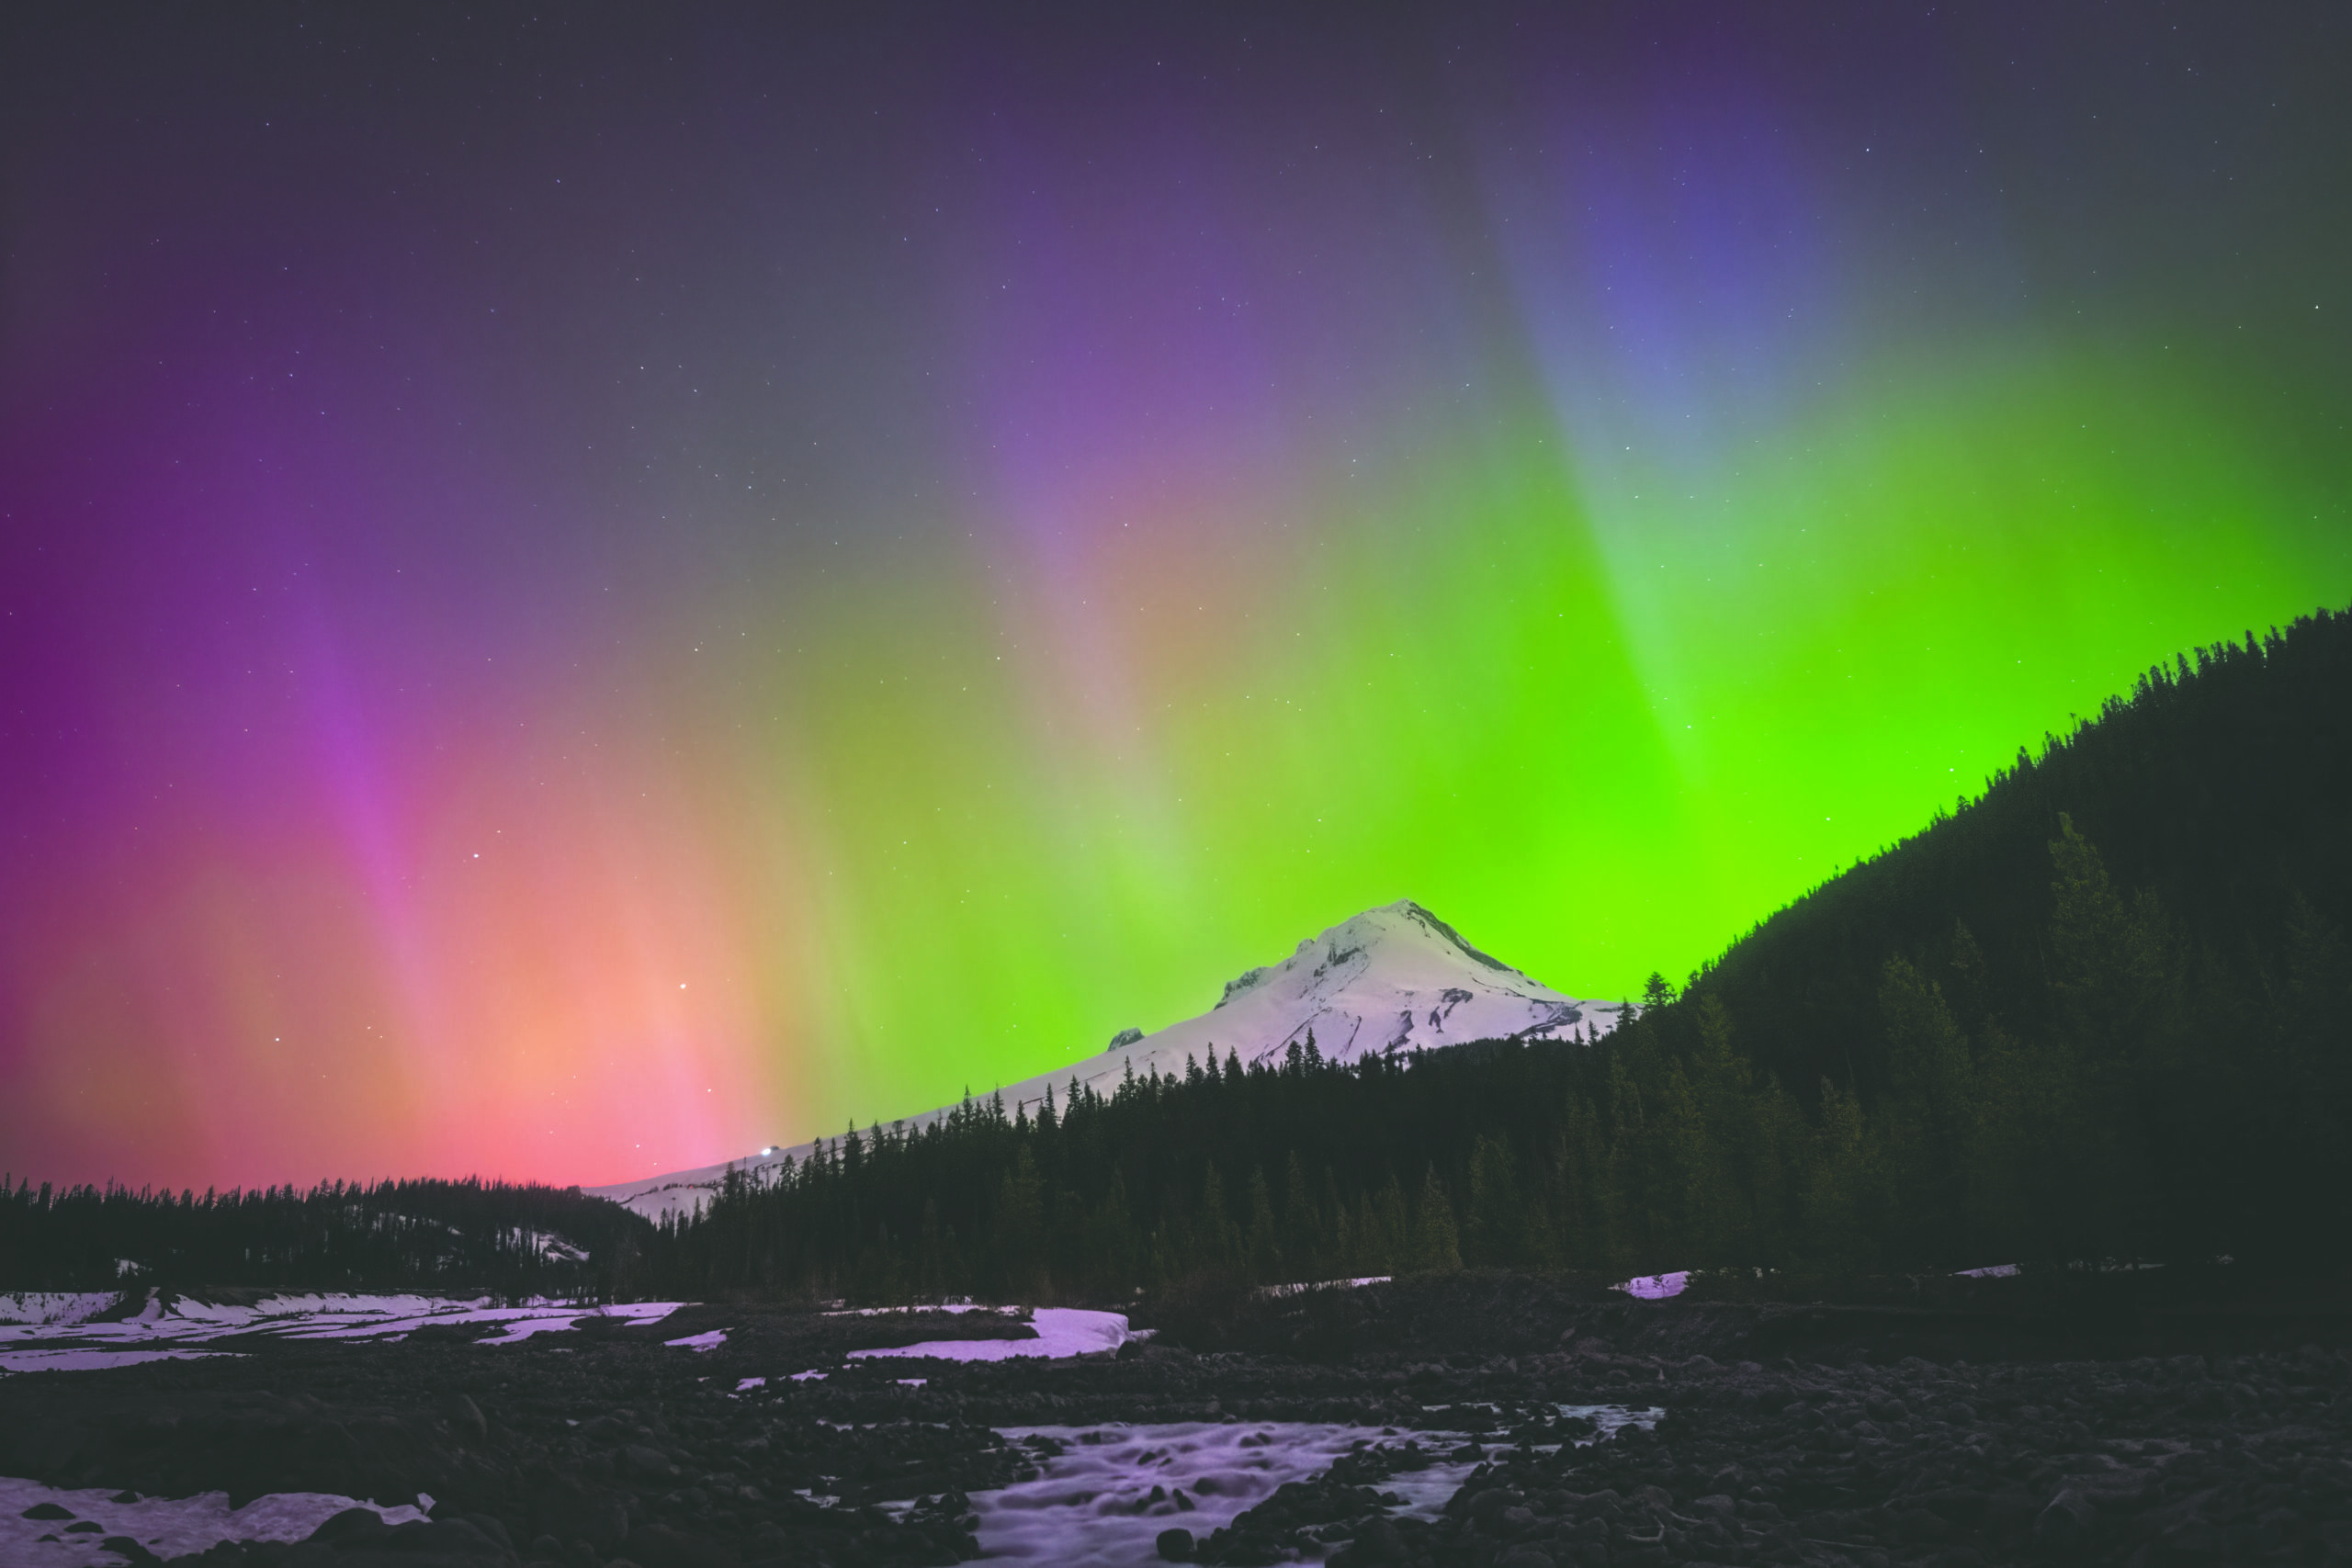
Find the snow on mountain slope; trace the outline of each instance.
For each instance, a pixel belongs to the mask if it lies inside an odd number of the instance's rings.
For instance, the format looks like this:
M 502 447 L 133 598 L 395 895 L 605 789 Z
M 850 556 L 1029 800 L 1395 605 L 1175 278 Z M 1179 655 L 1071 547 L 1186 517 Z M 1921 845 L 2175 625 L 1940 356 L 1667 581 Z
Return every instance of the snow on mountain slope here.
M 1251 970 L 1227 984 L 1222 998 L 1210 1011 L 1149 1034 L 1124 1029 L 1102 1054 L 1000 1089 L 1009 1115 L 1019 1106 L 1034 1111 L 1050 1087 L 1059 1101 L 1073 1078 L 1107 1098 L 1127 1072 L 1181 1077 L 1188 1060 L 1235 1053 L 1244 1064 L 1280 1064 L 1289 1045 L 1313 1039 L 1324 1058 L 1352 1062 L 1367 1055 L 1432 1048 L 1485 1040 L 1560 1040 L 1598 1037 L 1619 1021 L 1620 1005 L 1577 1000 L 1553 989 L 1475 948 L 1433 913 L 1408 900 L 1367 911 L 1306 942 L 1283 963 Z M 715 1191 L 729 1163 L 585 1190 L 622 1201 L 650 1219 L 691 1211 Z M 765 1149 L 730 1164 L 756 1170 L 807 1157 L 812 1145 Z M 908 1120 L 918 1127 L 948 1114 L 951 1105 Z

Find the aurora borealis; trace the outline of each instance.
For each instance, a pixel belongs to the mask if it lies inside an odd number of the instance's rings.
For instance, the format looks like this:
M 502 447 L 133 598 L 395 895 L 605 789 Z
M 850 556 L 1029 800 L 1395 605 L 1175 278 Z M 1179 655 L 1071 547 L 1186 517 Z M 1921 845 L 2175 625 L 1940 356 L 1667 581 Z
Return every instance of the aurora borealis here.
M 442 11 L 16 16 L 0 57 L 0 1164 L 38 1179 L 239 1183 L 431 1172 L 609 1182 L 919 1111 L 1204 1010 L 1224 980 L 1367 907 L 1411 897 L 1514 965 L 1572 995 L 1615 997 L 1694 966 L 1780 903 L 1903 833 L 2158 659 L 2352 599 L 2346 21 L 2318 9 L 1722 7 L 1421 13 L 911 9 L 817 23 L 748 11 Z

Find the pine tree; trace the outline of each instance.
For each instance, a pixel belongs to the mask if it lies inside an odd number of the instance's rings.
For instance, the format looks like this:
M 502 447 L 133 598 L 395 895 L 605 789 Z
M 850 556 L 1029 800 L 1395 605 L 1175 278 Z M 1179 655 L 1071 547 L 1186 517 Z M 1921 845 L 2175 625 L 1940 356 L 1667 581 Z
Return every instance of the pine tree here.
M 1284 1262 L 1269 1187 L 1262 1166 L 1252 1166 L 1249 1187 L 1249 1219 L 1244 1240 L 1245 1266 L 1252 1279 L 1261 1283 L 1277 1282 Z
M 1001 1299 L 1034 1303 L 1045 1297 L 1049 1289 L 1045 1273 L 1045 1224 L 1040 1183 L 1029 1145 L 1024 1142 L 1017 1147 L 1012 1166 L 1003 1176 L 986 1243 L 996 1258 Z
M 1924 1260 L 1962 1237 L 1967 1212 L 1965 1187 L 1978 1125 L 1977 1094 L 1970 1043 L 1946 1007 L 1940 988 L 1900 956 L 1883 966 L 1879 998 L 1887 1035 L 1891 1126 L 1900 1162 L 1894 1173 L 1910 1252 Z
M 1194 1266 L 1214 1269 L 1225 1269 L 1238 1262 L 1239 1238 L 1227 1208 L 1221 1175 L 1214 1161 L 1207 1166 L 1195 1228 Z
M 1522 1261 L 1522 1230 L 1524 1220 L 1513 1161 L 1507 1142 L 1490 1134 L 1480 1134 L 1472 1153 L 1466 1237 L 1463 1251 L 1472 1262 L 1485 1266 L 1505 1266 Z
M 1302 1280 L 1316 1278 L 1329 1261 L 1325 1258 L 1315 1199 L 1308 1189 L 1298 1150 L 1294 1145 L 1286 1156 L 1283 1175 L 1283 1206 L 1279 1245 L 1291 1275 Z
M 1451 1201 L 1432 1163 L 1428 1168 L 1414 1222 L 1412 1245 L 1413 1272 L 1445 1272 L 1459 1269 L 1462 1265 L 1456 1224 Z

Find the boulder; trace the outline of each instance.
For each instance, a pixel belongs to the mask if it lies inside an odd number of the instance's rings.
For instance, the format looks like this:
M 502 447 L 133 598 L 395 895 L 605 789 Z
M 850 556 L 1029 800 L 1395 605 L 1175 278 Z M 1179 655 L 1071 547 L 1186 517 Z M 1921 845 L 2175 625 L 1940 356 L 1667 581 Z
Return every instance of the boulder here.
M 2060 1490 L 2036 1518 L 2034 1533 L 2036 1544 L 2046 1551 L 2061 1554 L 2084 1549 L 2097 1528 L 2097 1512 L 2093 1504 L 2079 1491 L 2070 1487 Z

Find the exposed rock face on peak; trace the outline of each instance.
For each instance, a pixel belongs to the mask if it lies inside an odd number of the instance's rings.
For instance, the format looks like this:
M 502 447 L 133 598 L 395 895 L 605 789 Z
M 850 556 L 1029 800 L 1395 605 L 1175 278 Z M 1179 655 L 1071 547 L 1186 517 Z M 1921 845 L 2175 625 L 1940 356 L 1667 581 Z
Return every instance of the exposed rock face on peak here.
M 1226 983 L 1223 995 L 1215 1005 L 1215 1009 L 1221 1009 L 1238 996 L 1245 993 L 1263 981 L 1272 972 L 1269 967 L 1261 966 L 1248 971 L 1239 976 Z
M 1415 902 L 1405 900 L 1364 912 L 1305 942 L 1284 962 L 1250 970 L 1228 983 L 1209 1011 L 1149 1034 L 1123 1029 L 1103 1054 L 1001 1089 L 1008 1112 L 1024 1106 L 1034 1114 L 1050 1089 L 1059 1100 L 1072 1078 L 1108 1097 L 1127 1072 L 1180 1077 L 1191 1061 L 1237 1055 L 1243 1064 L 1280 1064 L 1291 1045 L 1312 1042 L 1326 1060 L 1353 1061 L 1365 1055 L 1491 1040 L 1562 1040 L 1603 1034 L 1620 1020 L 1619 1006 L 1569 998 L 1471 945 L 1452 926 Z M 726 1166 L 588 1190 L 622 1201 L 651 1217 L 693 1208 L 713 1190 Z M 736 1163 L 755 1168 L 806 1157 L 810 1145 L 763 1153 Z M 910 1119 L 918 1126 L 947 1113 L 944 1108 Z

